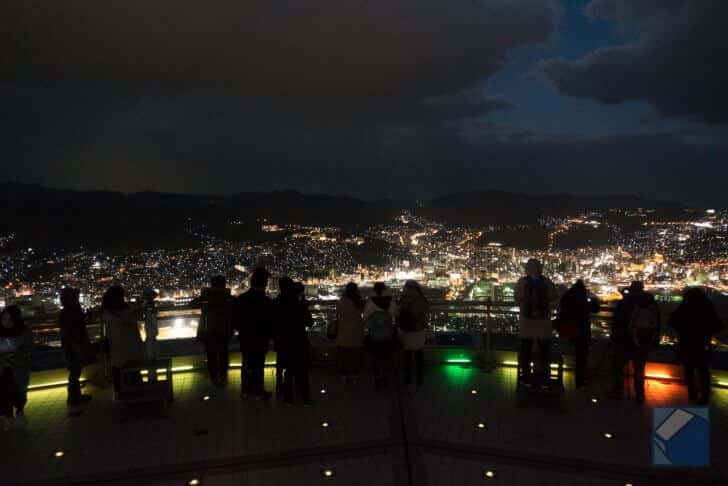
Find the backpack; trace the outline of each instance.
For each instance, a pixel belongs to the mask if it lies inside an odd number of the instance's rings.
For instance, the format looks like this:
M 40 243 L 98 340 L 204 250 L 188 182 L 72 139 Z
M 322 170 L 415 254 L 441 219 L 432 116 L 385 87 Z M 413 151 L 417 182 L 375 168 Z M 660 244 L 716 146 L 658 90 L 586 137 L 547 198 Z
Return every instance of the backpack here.
M 366 328 L 369 339 L 375 341 L 390 341 L 393 339 L 394 331 L 394 322 L 390 313 L 381 309 L 370 314 L 366 321 Z
M 545 280 L 542 278 L 534 279 L 527 276 L 525 283 L 525 305 L 523 311 L 525 317 L 531 319 L 543 319 L 549 317 L 549 302 L 548 289 Z
M 650 341 L 658 331 L 658 317 L 656 311 L 652 306 L 644 307 L 637 305 L 634 309 L 630 319 L 629 328 L 632 332 L 636 342 L 641 341 Z

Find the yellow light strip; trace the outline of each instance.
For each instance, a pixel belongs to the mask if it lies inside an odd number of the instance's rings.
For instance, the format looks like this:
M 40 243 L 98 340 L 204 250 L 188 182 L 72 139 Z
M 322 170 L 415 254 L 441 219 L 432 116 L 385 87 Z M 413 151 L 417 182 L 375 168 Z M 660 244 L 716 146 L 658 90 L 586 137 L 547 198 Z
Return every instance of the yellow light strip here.
M 652 379 L 673 380 L 677 379 L 676 378 L 668 374 L 660 373 L 649 373 L 645 374 L 645 378 Z
M 64 380 L 62 381 L 58 381 L 39 384 L 31 385 L 30 384 L 27 388 L 29 391 L 55 387 L 68 385 L 68 380 Z M 88 381 L 87 379 L 79 379 L 80 383 L 84 383 Z
M 242 366 L 242 364 L 240 363 L 234 362 L 229 364 L 229 368 L 241 368 Z M 276 361 L 267 361 L 263 364 L 266 366 L 274 366 L 276 365 Z
M 506 360 L 501 362 L 502 367 L 503 366 L 512 367 L 517 367 L 519 362 L 515 361 L 510 361 Z M 556 363 L 552 363 L 549 365 L 551 369 L 558 369 L 559 365 Z M 563 366 L 564 371 L 565 370 L 573 370 L 573 368 L 565 366 Z M 533 365 L 533 363 L 530 364 Z

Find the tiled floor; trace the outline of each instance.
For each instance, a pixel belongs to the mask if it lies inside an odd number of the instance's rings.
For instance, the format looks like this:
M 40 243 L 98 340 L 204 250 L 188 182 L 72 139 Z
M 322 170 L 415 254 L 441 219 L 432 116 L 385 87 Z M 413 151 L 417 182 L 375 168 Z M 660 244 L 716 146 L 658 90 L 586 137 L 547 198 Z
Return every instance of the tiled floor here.
M 285 484 L 406 484 L 409 477 L 416 478 L 412 484 L 459 485 L 491 481 L 495 484 L 625 484 L 631 470 L 645 471 L 650 459 L 650 407 L 684 402 L 684 388 L 677 384 L 648 381 L 647 406 L 639 406 L 628 400 L 617 402 L 606 400 L 598 390 L 592 393 L 569 391 L 559 399 L 545 402 L 537 397 L 520 404 L 515 393 L 515 368 L 501 368 L 488 373 L 476 367 L 446 365 L 428 368 L 423 388 L 375 394 L 367 375 L 360 384 L 345 386 L 330 368 L 318 369 L 311 375 L 315 401 L 313 407 L 285 407 L 277 398 L 264 403 L 239 396 L 239 372 L 232 370 L 230 384 L 222 392 L 208 385 L 205 375 L 194 371 L 174 376 L 175 401 L 166 415 L 148 415 L 119 420 L 125 412 L 110 401 L 110 389 L 92 390 L 95 399 L 78 414 L 68 413 L 64 388 L 31 391 L 27 411 L 29 422 L 27 429 L 15 430 L 2 437 L 0 456 L 11 468 L 3 467 L 2 484 L 34 482 L 101 484 L 186 484 L 191 478 L 202 478 L 202 484 L 280 485 Z M 716 390 L 712 410 L 714 470 L 728 477 L 728 390 Z M 272 388 L 272 368 L 266 371 L 267 387 Z M 482 475 L 488 467 L 496 473 L 492 480 Z M 52 456 L 59 449 L 66 454 L 59 460 Z M 329 467 L 334 472 L 331 478 L 322 473 Z M 567 389 L 571 390 L 571 375 L 567 375 Z M 605 431 L 614 435 L 612 439 L 603 438 Z

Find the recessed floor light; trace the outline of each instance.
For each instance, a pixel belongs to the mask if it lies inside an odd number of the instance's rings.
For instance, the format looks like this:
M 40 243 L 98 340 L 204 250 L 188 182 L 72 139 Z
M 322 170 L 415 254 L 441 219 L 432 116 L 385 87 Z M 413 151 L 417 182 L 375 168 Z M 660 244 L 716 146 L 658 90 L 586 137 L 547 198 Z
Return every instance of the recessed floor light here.
M 204 401 L 208 401 L 212 398 L 208 395 L 204 395 L 200 398 Z
M 60 459 L 60 458 L 64 457 L 65 453 L 64 451 L 60 450 L 53 452 L 53 456 Z
M 324 395 L 324 394 L 328 393 L 327 392 L 326 388 L 322 388 L 320 391 L 320 394 Z
M 597 402 L 598 404 L 598 399 L 594 397 L 594 398 L 591 399 L 591 402 L 596 404 Z
M 322 474 L 325 478 L 329 478 L 333 477 L 335 473 L 334 472 L 332 469 L 324 469 L 323 471 L 322 469 Z
M 192 479 L 188 481 L 188 483 L 189 486 L 197 486 L 201 485 L 201 481 L 199 479 L 195 478 Z
M 482 422 L 480 422 L 476 424 L 476 428 L 481 429 L 486 429 L 486 424 Z
M 330 425 L 328 421 L 324 421 L 321 423 L 321 427 L 324 428 L 328 428 Z
M 474 389 L 472 389 L 471 392 L 472 395 L 477 395 L 479 393 L 478 390 Z
M 607 439 L 611 439 L 615 436 L 613 434 L 609 432 L 605 432 L 604 434 L 603 432 L 603 437 Z
M 490 470 L 486 470 L 483 474 L 485 478 L 491 479 L 495 477 L 496 475 L 494 471 Z

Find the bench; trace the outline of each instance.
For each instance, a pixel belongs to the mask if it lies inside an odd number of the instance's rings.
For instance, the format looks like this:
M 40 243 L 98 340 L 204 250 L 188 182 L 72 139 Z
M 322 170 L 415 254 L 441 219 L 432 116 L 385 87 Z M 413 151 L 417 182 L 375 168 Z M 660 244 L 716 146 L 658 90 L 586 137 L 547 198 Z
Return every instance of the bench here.
M 115 398 L 119 403 L 130 404 L 160 402 L 166 404 L 173 401 L 173 387 L 171 358 L 131 362 L 121 368 L 121 382 L 118 390 L 115 390 Z

